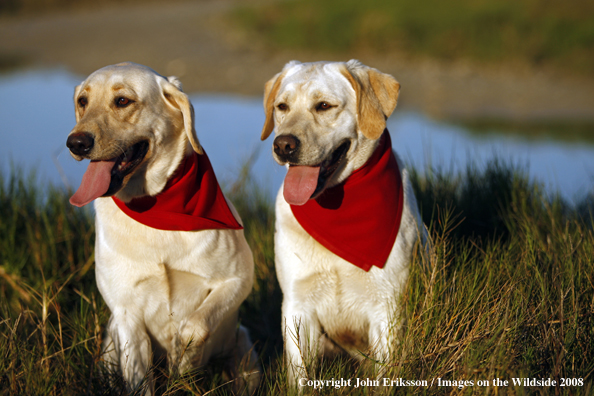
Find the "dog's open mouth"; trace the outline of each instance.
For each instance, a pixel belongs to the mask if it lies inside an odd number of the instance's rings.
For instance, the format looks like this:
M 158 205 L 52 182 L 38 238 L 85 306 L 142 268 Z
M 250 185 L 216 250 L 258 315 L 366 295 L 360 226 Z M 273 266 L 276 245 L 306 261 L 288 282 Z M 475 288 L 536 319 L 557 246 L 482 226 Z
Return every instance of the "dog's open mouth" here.
M 291 165 L 285 178 L 283 194 L 285 199 L 289 204 L 296 205 L 304 205 L 309 199 L 314 198 L 321 194 L 334 174 L 341 166 L 351 145 L 351 141 L 345 141 L 317 166 L 309 166 Z
M 83 177 L 80 187 L 70 199 L 70 203 L 76 206 L 84 206 L 99 197 L 112 196 L 122 188 L 125 177 L 132 173 L 140 164 L 144 160 L 149 148 L 149 142 L 144 140 L 128 147 L 120 156 L 106 160 L 93 160 L 89 165 Z
M 130 147 L 122 154 L 116 158 L 114 167 L 111 171 L 112 175 L 117 174 L 127 175 L 140 163 L 146 154 L 148 150 L 148 141 L 142 141 L 135 144 Z
M 122 154 L 115 159 L 115 163 L 111 171 L 111 181 L 108 190 L 101 196 L 111 196 L 121 189 L 124 178 L 134 170 L 143 160 L 148 150 L 149 145 L 147 141 L 142 141 L 135 144 L 130 147 Z

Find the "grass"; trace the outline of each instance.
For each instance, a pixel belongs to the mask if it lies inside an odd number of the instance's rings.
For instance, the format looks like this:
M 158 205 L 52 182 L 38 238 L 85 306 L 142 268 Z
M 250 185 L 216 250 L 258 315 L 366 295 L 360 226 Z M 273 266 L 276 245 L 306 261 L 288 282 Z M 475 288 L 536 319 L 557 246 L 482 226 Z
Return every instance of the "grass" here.
M 411 267 L 411 273 L 402 301 L 408 319 L 392 360 L 386 367 L 386 377 L 428 382 L 427 386 L 362 388 L 305 388 L 305 395 L 360 395 L 396 391 L 405 394 L 560 394 L 588 395 L 594 393 L 594 241 L 591 212 L 593 201 L 586 199 L 577 207 L 569 207 L 558 197 L 546 197 L 538 184 L 529 181 L 521 171 L 495 161 L 484 169 L 469 167 L 467 171 L 456 175 L 434 170 L 422 175 L 412 170 L 412 178 L 425 224 L 429 229 L 435 249 L 430 257 L 417 256 Z M 66 190 L 38 187 L 34 178 L 13 170 L 0 184 L 0 393 L 8 395 L 32 394 L 41 395 L 123 394 L 121 385 L 108 386 L 109 373 L 102 371 L 100 344 L 109 313 L 96 288 L 92 269 L 94 234 L 92 212 L 70 207 Z M 282 342 L 280 324 L 281 295 L 274 272 L 273 247 L 274 216 L 272 206 L 261 188 L 250 182 L 247 167 L 237 183 L 227 189 L 244 220 L 246 235 L 254 253 L 256 268 L 254 291 L 241 308 L 240 321 L 249 328 L 261 357 L 264 372 L 259 394 L 289 394 L 282 362 Z M 220 395 L 232 394 L 217 362 L 178 379 L 161 372 L 158 390 L 159 395 L 207 394 Z M 336 379 L 373 378 L 371 361 L 357 362 L 345 357 L 322 361 L 314 378 L 328 380 Z M 511 386 L 512 378 L 582 378 L 584 385 L 568 388 Z M 455 386 L 436 386 L 438 377 L 442 381 L 473 381 L 462 389 Z M 509 387 L 496 389 L 491 385 L 494 378 L 510 381 Z M 490 386 L 481 386 L 478 381 L 490 381 Z
M 594 3 L 588 0 L 552 0 L 544 2 L 536 0 L 451 0 L 446 2 L 438 0 L 415 1 L 411 0 L 390 1 L 386 0 L 329 0 L 321 2 L 313 0 L 289 0 L 239 8 L 232 16 L 233 21 L 247 31 L 266 41 L 271 47 L 311 49 L 343 53 L 352 53 L 358 51 L 373 51 L 379 54 L 396 51 L 447 59 L 464 57 L 482 61 L 520 60 L 533 64 L 551 64 L 566 69 L 591 75 L 594 64 Z

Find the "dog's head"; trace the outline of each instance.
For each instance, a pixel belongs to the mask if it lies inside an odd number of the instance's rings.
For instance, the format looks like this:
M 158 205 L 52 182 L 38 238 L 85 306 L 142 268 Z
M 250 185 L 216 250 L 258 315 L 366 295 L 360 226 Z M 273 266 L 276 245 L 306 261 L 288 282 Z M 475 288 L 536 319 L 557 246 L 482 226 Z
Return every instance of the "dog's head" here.
M 73 157 L 78 160 L 91 160 L 80 187 L 70 202 L 81 207 L 98 197 L 116 195 L 124 201 L 144 195 L 156 195 L 165 187 L 167 180 L 174 172 L 184 156 L 193 149 L 201 155 L 202 149 L 196 135 L 193 108 L 186 94 L 181 91 L 181 83 L 174 77 L 163 77 L 147 67 L 131 63 L 123 63 L 98 69 L 75 89 L 74 101 L 77 124 L 69 134 L 67 144 Z
M 264 99 L 266 118 L 261 137 L 264 141 L 274 130 L 273 155 L 277 163 L 289 166 L 284 185 L 284 196 L 288 203 L 299 205 L 305 204 L 310 198 L 316 198 L 326 189 L 342 182 L 356 169 L 365 164 L 377 146 L 378 140 L 386 126 L 386 121 L 396 106 L 400 85 L 393 77 L 361 64 L 356 59 L 345 63 L 339 62 L 300 63 L 295 61 L 288 63 L 281 72 L 266 83 Z

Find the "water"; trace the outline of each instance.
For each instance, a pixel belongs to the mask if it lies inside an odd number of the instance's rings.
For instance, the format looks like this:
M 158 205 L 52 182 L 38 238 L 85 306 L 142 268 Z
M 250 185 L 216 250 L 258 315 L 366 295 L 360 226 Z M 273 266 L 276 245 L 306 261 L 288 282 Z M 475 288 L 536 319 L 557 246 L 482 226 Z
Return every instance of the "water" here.
M 493 134 L 478 136 L 471 134 L 464 128 L 433 121 L 421 114 L 397 111 L 388 121 L 394 147 L 405 161 L 421 168 L 429 165 L 455 171 L 465 168 L 469 160 L 480 167 L 496 156 L 523 166 L 532 178 L 544 184 L 551 193 L 558 191 L 568 200 L 577 199 L 593 191 L 594 173 L 594 146 L 583 142 L 565 143 L 559 141 L 526 139 L 507 135 Z M 0 169 L 8 171 L 12 163 L 26 171 L 36 170 L 40 180 L 77 189 L 88 162 L 76 162 L 65 147 L 66 137 L 75 124 L 73 101 L 74 87 L 84 79 L 62 70 L 41 71 L 37 70 L 0 76 Z M 200 141 L 207 151 L 220 181 L 224 184 L 232 183 L 236 178 L 242 165 L 255 156 L 252 172 L 258 182 L 273 196 L 284 178 L 285 170 L 273 161 L 271 155 L 272 137 L 262 143 L 259 138 L 264 118 L 261 98 L 247 98 L 228 95 L 190 95 L 196 113 L 196 128 Z

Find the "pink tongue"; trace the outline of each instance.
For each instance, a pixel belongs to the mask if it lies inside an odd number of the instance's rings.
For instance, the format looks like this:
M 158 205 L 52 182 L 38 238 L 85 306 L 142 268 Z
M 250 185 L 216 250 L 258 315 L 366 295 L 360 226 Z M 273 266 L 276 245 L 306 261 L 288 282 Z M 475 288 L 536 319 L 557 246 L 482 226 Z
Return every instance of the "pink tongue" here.
M 320 168 L 319 166 L 314 167 L 310 166 L 290 166 L 284 182 L 284 197 L 287 203 L 294 205 L 303 205 L 308 201 L 315 190 L 317 185 Z
M 81 207 L 89 203 L 95 199 L 103 195 L 108 191 L 111 179 L 111 171 L 115 163 L 115 159 L 107 161 L 91 161 L 83 177 L 80 187 L 70 199 L 69 202 L 73 205 Z

